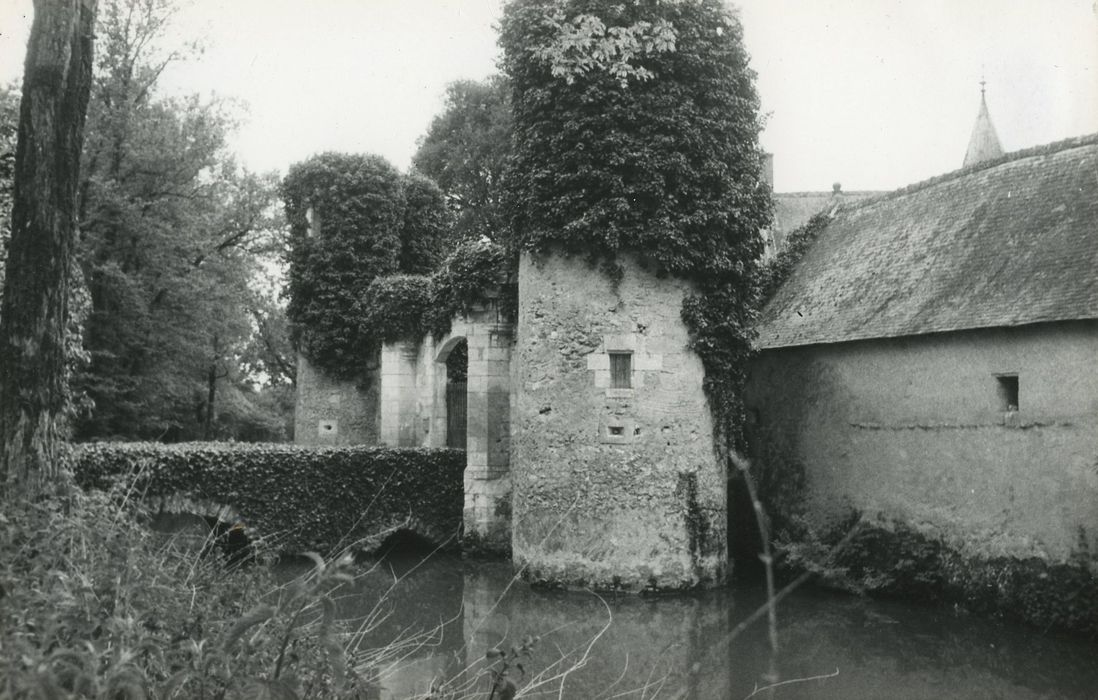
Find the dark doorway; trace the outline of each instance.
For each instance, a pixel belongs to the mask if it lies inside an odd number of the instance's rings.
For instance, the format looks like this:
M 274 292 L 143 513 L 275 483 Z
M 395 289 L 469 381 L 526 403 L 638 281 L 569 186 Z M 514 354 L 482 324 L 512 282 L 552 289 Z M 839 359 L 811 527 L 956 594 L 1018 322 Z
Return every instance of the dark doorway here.
M 446 412 L 447 420 L 446 447 L 466 449 L 467 417 L 467 393 L 468 345 L 464 339 L 454 346 L 446 360 Z

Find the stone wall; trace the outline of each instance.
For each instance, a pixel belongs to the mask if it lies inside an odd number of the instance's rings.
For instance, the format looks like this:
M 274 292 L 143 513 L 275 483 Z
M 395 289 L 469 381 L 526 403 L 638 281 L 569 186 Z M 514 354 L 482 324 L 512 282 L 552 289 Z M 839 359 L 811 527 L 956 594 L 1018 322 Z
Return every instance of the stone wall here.
M 682 300 L 690 288 L 683 281 L 657 278 L 627 259 L 619 285 L 581 260 L 553 257 L 535 262 L 527 255 L 520 262 L 519 286 L 520 308 L 512 376 L 513 559 L 533 581 L 631 590 L 680 588 L 722 584 L 726 577 L 726 475 L 713 452 L 711 415 L 702 390 L 703 368 L 700 359 L 687 348 L 688 334 L 680 317 Z M 610 353 L 629 355 L 631 388 L 612 388 Z
M 753 363 L 747 401 L 759 454 L 787 472 L 776 476 L 793 483 L 803 470 L 803 504 L 811 522 L 821 527 L 852 509 L 902 522 L 929 536 L 943 539 L 954 549 L 972 557 L 1036 557 L 1063 562 L 1088 542 L 1090 551 L 1098 551 L 1098 345 L 1098 323 L 1073 322 L 764 351 Z M 1016 382 L 1017 398 L 1006 396 L 1004 384 Z
M 501 317 L 496 303 L 454 319 L 449 337 L 440 340 L 434 362 L 437 388 L 445 384 L 445 361 L 449 350 L 457 339 L 464 337 L 468 345 L 466 467 L 465 473 L 464 546 L 465 552 L 507 556 L 511 551 L 511 468 L 510 369 L 513 341 L 513 325 Z M 441 390 L 436 390 L 435 424 L 445 425 L 444 397 Z M 444 436 L 443 431 L 436 428 L 435 434 Z
M 360 380 L 343 380 L 335 379 L 314 367 L 303 356 L 298 355 L 296 388 L 294 439 L 295 444 L 324 446 L 337 445 L 364 445 L 377 444 L 379 436 L 379 384 L 377 371 L 369 372 Z
M 493 303 L 454 318 L 449 335 L 439 339 L 427 337 L 418 342 L 385 343 L 380 353 L 378 370 L 370 374 L 365 388 L 355 383 L 337 381 L 311 367 L 303 358 L 299 358 L 298 393 L 295 411 L 296 443 L 317 445 L 380 444 L 396 447 L 442 447 L 446 445 L 446 359 L 455 345 L 464 338 L 468 346 L 466 468 L 464 472 L 464 549 L 479 554 L 508 555 L 511 543 L 510 418 L 510 361 L 513 336 L 512 324 L 500 316 L 497 304 Z

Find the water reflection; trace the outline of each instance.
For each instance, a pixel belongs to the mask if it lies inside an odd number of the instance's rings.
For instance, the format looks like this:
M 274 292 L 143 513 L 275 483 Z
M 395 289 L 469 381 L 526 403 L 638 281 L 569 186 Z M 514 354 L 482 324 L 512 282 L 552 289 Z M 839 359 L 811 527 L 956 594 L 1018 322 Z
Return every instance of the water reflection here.
M 781 654 L 771 658 L 764 620 L 732 640 L 730 631 L 765 600 L 761 590 L 753 587 L 657 599 L 536 590 L 512 579 L 509 564 L 473 564 L 438 555 L 427 560 L 391 556 L 379 563 L 339 603 L 346 618 L 384 617 L 364 639 L 361 648 L 381 647 L 395 640 L 410 640 L 397 660 L 378 664 L 378 699 L 421 697 L 437 682 L 486 696 L 490 683 L 485 671 L 485 653 L 494 647 L 508 648 L 528 635 L 541 637 L 525 668 L 525 684 L 540 677 L 547 682 L 526 692 L 551 690 L 554 698 L 562 684 L 566 698 L 744 698 L 770 683 L 773 671 L 780 682 L 825 675 L 821 680 L 788 683 L 757 693 L 755 697 L 800 698 L 1091 698 L 1098 689 L 1098 646 L 1075 640 L 1048 636 L 942 610 L 870 601 L 812 591 L 799 592 L 783 601 L 779 614 Z

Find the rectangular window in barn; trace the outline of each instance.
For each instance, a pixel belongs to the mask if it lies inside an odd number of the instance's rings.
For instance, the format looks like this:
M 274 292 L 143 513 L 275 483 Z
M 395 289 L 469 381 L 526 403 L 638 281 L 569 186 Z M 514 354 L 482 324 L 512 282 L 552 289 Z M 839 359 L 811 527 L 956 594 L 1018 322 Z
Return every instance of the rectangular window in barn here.
M 617 389 L 624 389 L 631 388 L 631 364 L 632 354 L 624 352 L 609 352 L 610 364 L 611 381 L 610 388 Z
M 1015 374 L 1013 375 L 996 375 L 998 387 L 999 410 L 1003 412 L 1014 412 L 1019 410 L 1019 376 Z

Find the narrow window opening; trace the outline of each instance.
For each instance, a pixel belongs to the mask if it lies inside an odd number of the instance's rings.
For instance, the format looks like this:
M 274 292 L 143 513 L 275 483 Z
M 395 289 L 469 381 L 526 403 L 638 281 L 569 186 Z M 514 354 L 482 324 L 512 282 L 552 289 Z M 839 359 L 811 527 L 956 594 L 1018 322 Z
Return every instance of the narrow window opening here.
M 613 352 L 609 353 L 610 359 L 611 381 L 611 388 L 620 389 L 624 389 L 631 388 L 631 362 L 632 354 L 623 352 Z
M 1015 412 L 1019 410 L 1019 379 L 1018 375 L 997 375 L 999 407 L 1000 411 L 1005 412 Z
M 610 436 L 624 436 L 624 426 L 608 426 L 608 432 Z

